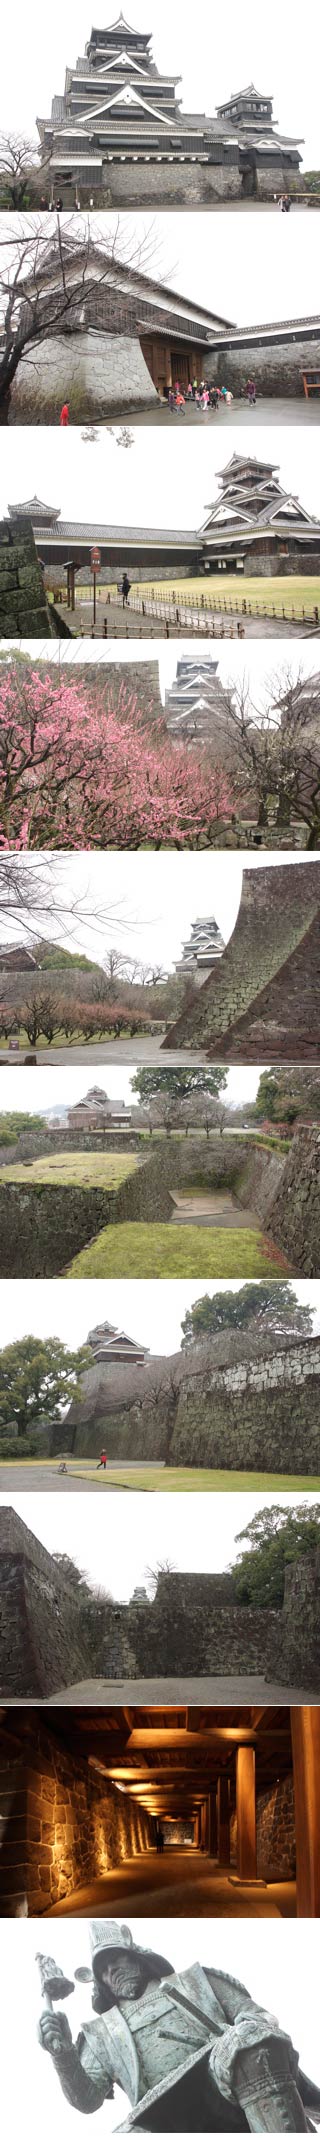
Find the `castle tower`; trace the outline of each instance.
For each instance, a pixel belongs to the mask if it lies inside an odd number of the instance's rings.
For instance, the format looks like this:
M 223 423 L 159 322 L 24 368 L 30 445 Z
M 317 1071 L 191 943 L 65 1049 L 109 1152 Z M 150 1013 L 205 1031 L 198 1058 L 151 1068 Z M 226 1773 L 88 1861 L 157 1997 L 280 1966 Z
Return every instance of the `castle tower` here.
M 190 979 L 193 988 L 202 986 L 213 970 L 220 958 L 225 948 L 221 933 L 213 916 L 199 919 L 192 923 L 190 939 L 183 944 L 182 958 L 176 962 L 176 971 L 186 980 Z
M 83 57 L 66 69 L 64 93 L 53 96 L 50 119 L 37 118 L 43 164 L 49 171 L 52 188 L 67 206 L 69 186 L 98 191 L 108 190 L 110 199 L 133 205 L 130 178 L 134 166 L 150 165 L 140 197 L 139 184 L 134 195 L 138 203 L 154 197 L 158 207 L 170 194 L 171 172 L 160 166 L 205 166 L 198 199 L 207 195 L 208 166 L 212 165 L 212 198 L 241 193 L 244 179 L 253 171 L 257 190 L 260 178 L 266 192 L 279 179 L 291 184 L 299 175 L 299 141 L 280 135 L 272 120 L 272 98 L 259 96 L 252 85 L 212 116 L 185 112 L 177 95 L 180 77 L 158 70 L 152 55 L 150 32 L 133 29 L 122 13 L 110 26 L 92 29 Z M 180 179 L 191 179 L 194 202 L 194 172 L 180 171 Z
M 119 1331 L 107 1321 L 90 1331 L 87 1340 L 93 1354 L 95 1364 L 114 1365 L 128 1365 L 131 1369 L 135 1366 L 143 1366 L 148 1355 L 148 1348 L 136 1342 L 123 1331 Z
M 277 466 L 255 457 L 233 453 L 230 461 L 219 474 L 219 494 L 208 510 L 208 515 L 201 530 L 207 562 L 214 568 L 254 572 L 289 572 L 292 568 L 306 570 L 308 560 L 313 571 L 320 561 L 320 522 L 313 517 L 294 495 L 282 489 Z
M 176 741 L 194 742 L 217 747 L 226 731 L 228 710 L 228 698 L 218 676 L 218 662 L 200 652 L 194 656 L 178 659 L 175 682 L 165 692 L 165 713 L 168 730 Z

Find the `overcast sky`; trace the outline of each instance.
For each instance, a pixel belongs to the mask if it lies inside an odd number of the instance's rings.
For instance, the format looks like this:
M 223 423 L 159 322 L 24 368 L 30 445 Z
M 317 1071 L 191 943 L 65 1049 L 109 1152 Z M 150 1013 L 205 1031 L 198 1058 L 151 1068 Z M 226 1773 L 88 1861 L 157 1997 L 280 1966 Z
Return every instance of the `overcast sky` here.
M 212 216 L 200 212 L 152 215 L 139 213 L 118 217 L 114 214 L 93 214 L 90 218 L 92 236 L 107 247 L 114 244 L 119 258 L 140 268 L 160 282 L 168 283 L 180 294 L 212 311 L 219 318 L 244 326 L 314 315 L 320 302 L 319 270 L 315 271 L 315 215 L 287 217 L 266 212 L 263 221 L 263 245 L 259 216 L 245 217 L 241 229 L 243 236 L 239 244 L 239 219 L 233 212 L 224 217 L 212 211 Z M 16 265 L 16 243 L 19 230 L 32 234 L 35 219 L 24 217 L 16 223 L 4 213 L 0 215 L 0 272 L 8 269 L 9 251 L 8 239 L 13 238 L 12 255 Z M 61 222 L 78 242 L 87 228 L 86 219 L 66 215 Z M 55 225 L 51 214 L 42 219 L 51 242 Z
M 193 532 L 201 528 L 218 493 L 218 473 L 229 463 L 234 452 L 246 453 L 245 434 L 234 425 L 225 440 L 220 432 L 176 431 L 138 428 L 132 449 L 118 448 L 116 433 L 111 439 L 106 428 L 100 429 L 95 444 L 87 448 L 78 429 L 13 428 L 3 432 L 1 444 L 0 514 L 6 514 L 8 505 L 22 504 L 37 494 L 42 503 L 60 509 L 62 520 L 93 524 L 173 529 Z M 307 510 L 320 518 L 320 432 L 290 429 L 275 433 L 258 428 L 254 430 L 253 452 L 266 463 L 275 462 L 282 487 L 297 496 Z M 207 216 L 209 244 L 211 224 Z
M 0 1284 L 0 1312 L 1 1348 L 30 1334 L 40 1338 L 57 1336 L 72 1349 L 85 1342 L 90 1328 L 108 1320 L 117 1328 L 123 1328 L 128 1335 L 146 1345 L 152 1354 L 163 1354 L 167 1357 L 180 1348 L 182 1319 L 189 1308 L 206 1292 L 211 1297 L 226 1290 L 239 1291 L 241 1281 L 220 1280 L 215 1285 L 210 1281 L 198 1286 L 196 1282 L 152 1281 L 109 1282 L 96 1280 L 93 1291 L 92 1281 L 80 1281 L 67 1289 L 64 1281 L 55 1280 L 46 1281 L 17 1280 L 13 1286 L 3 1280 Z M 292 1289 L 301 1305 L 310 1305 L 314 1313 L 313 1334 L 320 1328 L 320 1282 L 308 1280 L 293 1281 Z
M 309 0 L 306 34 L 293 35 L 290 0 L 270 0 L 267 11 L 258 8 L 255 0 L 247 0 L 245 11 L 230 0 L 227 17 L 221 10 L 212 10 L 211 0 L 203 0 L 199 25 L 183 0 L 177 0 L 174 10 L 168 0 L 162 0 L 161 11 L 155 0 L 139 0 L 131 13 L 133 28 L 151 31 L 153 38 L 153 56 L 159 71 L 182 77 L 177 93 L 182 98 L 183 110 L 214 116 L 217 107 L 252 80 L 260 94 L 274 97 L 274 118 L 283 134 L 305 140 L 302 155 L 305 170 L 319 165 L 319 114 L 317 52 L 318 16 L 316 0 Z M 13 65 L 13 20 L 10 9 L 3 11 L 1 129 L 21 131 L 30 139 L 37 140 L 36 116 L 49 117 L 53 94 L 63 92 L 66 67 L 75 68 L 77 56 L 83 56 L 92 25 L 87 0 L 56 1 L 51 26 L 54 35 L 48 36 L 48 20 L 41 0 L 32 0 L 29 9 L 19 11 L 19 36 L 15 37 Z M 105 0 L 98 0 L 94 21 L 104 27 L 113 11 L 106 8 Z
M 85 646 L 81 640 L 52 642 L 48 656 L 48 642 L 25 640 L 9 642 L 8 651 L 18 645 L 33 659 L 43 658 L 46 665 L 49 660 L 66 667 L 93 663 L 108 666 L 108 662 L 118 662 L 120 673 L 124 670 L 125 677 L 127 662 L 159 661 L 161 693 L 164 701 L 165 691 L 176 679 L 177 661 L 186 657 L 198 664 L 204 658 L 211 658 L 225 687 L 234 687 L 246 678 L 250 691 L 251 701 L 263 706 L 270 691 L 275 691 L 278 698 L 286 687 L 288 668 L 294 680 L 300 673 L 307 677 L 319 673 L 320 664 L 318 642 L 306 644 L 295 641 L 282 642 L 279 649 L 260 640 L 249 644 L 216 642 L 212 654 L 210 646 L 199 646 L 179 638 L 179 644 L 148 641 L 107 642 L 87 639 Z
M 236 1537 L 259 1510 L 274 1504 L 275 1493 L 234 1493 L 202 1494 L 200 1523 L 198 1506 L 192 1493 L 179 1494 L 179 1523 L 175 1495 L 135 1493 L 134 1504 L 131 1495 L 113 1492 L 111 1522 L 108 1518 L 104 1496 L 95 1498 L 93 1515 L 92 1499 L 86 1493 L 62 1495 L 53 1493 L 10 1497 L 10 1505 L 50 1552 L 68 1552 L 95 1585 L 101 1585 L 115 1597 L 125 1601 L 131 1598 L 135 1585 L 148 1583 L 148 1571 L 167 1561 L 178 1571 L 217 1572 L 225 1569 L 237 1555 Z M 314 1505 L 318 1495 L 281 1492 L 281 1506 Z M 8 1495 L 1 1494 L 0 1507 L 8 1505 Z
M 316 1921 L 300 1919 L 293 1933 L 291 1921 L 207 1920 L 132 1920 L 125 1914 L 135 1941 L 169 1959 L 178 1972 L 198 1962 L 205 1966 L 219 1968 L 236 1977 L 248 1989 L 257 2004 L 274 2014 L 299 2051 L 302 2069 L 315 2081 L 320 2082 L 320 2045 L 318 2015 L 319 1927 Z M 82 2120 L 63 2095 L 49 2055 L 42 2052 L 37 2038 L 37 2025 L 42 2007 L 36 1956 L 40 1946 L 72 1980 L 76 1967 L 90 1965 L 89 1923 L 81 1920 L 42 1921 L 3 1921 L 0 1926 L 1 2007 L 3 2032 L 1 2059 L 2 2096 L 5 2128 L 19 2131 L 25 2128 L 27 2100 L 33 2138 L 56 2138 L 57 2127 L 62 2138 L 78 2138 Z M 116 2130 L 126 2120 L 125 2096 L 116 2085 L 114 2102 L 105 2104 L 94 2116 L 94 2127 L 102 2137 Z M 66 2009 L 74 2041 L 81 2026 L 92 2016 L 90 1988 L 77 1985 Z M 17 2012 L 19 2016 L 19 2051 L 17 2055 Z
M 189 939 L 192 922 L 202 916 L 214 915 L 226 942 L 234 929 L 241 897 L 243 856 L 229 852 L 218 856 L 207 853 L 98 853 L 51 856 L 48 883 L 48 910 L 42 914 L 41 926 L 35 909 L 34 933 L 64 943 L 73 951 L 77 949 L 102 963 L 111 946 L 117 946 L 128 957 L 138 957 L 146 963 L 160 963 L 169 972 L 180 957 L 183 942 Z M 0 922 L 0 941 L 26 939 L 21 923 L 4 913 Z M 19 856 L 19 866 L 33 872 L 36 886 L 46 863 L 46 856 L 31 853 Z M 292 867 L 292 856 L 276 852 L 267 856 L 268 867 Z M 294 866 L 320 866 L 315 857 L 294 853 Z M 266 854 L 250 855 L 250 870 L 266 866 Z M 30 932 L 32 915 L 28 912 L 28 928 Z
M 1 1111 L 30 1112 L 49 1112 L 57 1106 L 64 1107 L 83 1100 L 90 1085 L 90 1061 L 87 1072 L 83 1067 L 60 1068 L 49 1065 L 42 1067 L 40 1061 L 36 1068 L 19 1066 L 19 1079 L 13 1078 L 13 1067 L 2 1066 L 1 1090 Z M 224 1094 L 231 1106 L 255 1101 L 261 1069 L 235 1067 L 227 1071 L 227 1083 Z M 107 1080 L 100 1088 L 106 1088 L 111 1099 L 124 1100 L 126 1104 L 139 1104 L 138 1095 L 132 1092 L 131 1080 L 135 1072 L 134 1063 L 130 1069 L 102 1069 L 102 1074 Z

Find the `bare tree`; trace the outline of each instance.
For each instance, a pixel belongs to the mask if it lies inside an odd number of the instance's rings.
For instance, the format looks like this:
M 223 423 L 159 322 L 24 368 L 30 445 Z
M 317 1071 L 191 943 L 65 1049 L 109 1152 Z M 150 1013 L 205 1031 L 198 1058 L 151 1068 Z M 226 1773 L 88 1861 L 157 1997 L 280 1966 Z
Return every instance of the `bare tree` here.
M 268 685 L 267 703 L 264 710 L 252 703 L 247 680 L 228 692 L 228 736 L 234 755 L 233 768 L 234 788 L 239 800 L 239 807 L 248 807 L 253 820 L 262 830 L 272 825 L 281 833 L 296 823 L 306 825 L 308 847 L 318 847 L 320 838 L 320 746 L 319 742 L 320 676 L 308 679 L 300 672 L 295 678 L 289 668 Z
M 30 197 L 35 184 L 38 189 L 41 174 L 39 165 L 33 161 L 37 153 L 36 144 L 32 144 L 23 137 L 12 133 L 0 135 L 0 197 L 2 197 L 2 204 L 18 212 L 30 205 Z
M 181 1108 L 181 1118 L 187 1136 L 189 1128 L 194 1129 L 199 1127 L 204 1129 L 207 1141 L 215 1130 L 222 1134 L 228 1116 L 229 1108 L 205 1092 L 183 1101 Z
M 147 264 L 154 262 L 156 243 L 153 224 L 141 240 L 133 239 L 129 226 L 118 217 L 114 231 L 92 232 L 91 217 L 72 217 L 68 223 L 57 214 L 49 225 L 42 215 L 21 219 L 20 227 L 13 226 L 1 240 L 0 255 L 0 313 L 1 335 L 0 374 L 0 422 L 7 423 L 9 413 L 11 388 L 23 356 L 27 356 L 36 364 L 37 350 L 48 335 L 69 331 L 85 319 L 86 311 L 101 289 L 109 292 L 111 315 L 115 298 L 115 288 L 119 266 L 146 272 Z M 130 443 L 130 433 L 125 433 L 120 442 Z M 18 207 L 22 204 L 18 200 L 12 204 Z
M 5 925 L 11 924 L 10 942 L 14 940 L 13 930 L 17 929 L 19 938 L 33 946 L 39 942 L 43 949 L 48 940 L 51 948 L 61 945 L 78 951 L 80 927 L 93 932 L 95 949 L 97 934 L 105 935 L 113 930 L 118 909 L 116 905 L 95 907 L 91 902 L 89 886 L 79 895 L 70 896 L 68 881 L 64 874 L 63 858 L 47 853 L 27 855 L 0 854 L 0 945 Z M 130 933 L 131 923 L 120 914 L 119 925 L 122 932 Z M 130 961 L 123 957 L 123 963 L 127 966 Z

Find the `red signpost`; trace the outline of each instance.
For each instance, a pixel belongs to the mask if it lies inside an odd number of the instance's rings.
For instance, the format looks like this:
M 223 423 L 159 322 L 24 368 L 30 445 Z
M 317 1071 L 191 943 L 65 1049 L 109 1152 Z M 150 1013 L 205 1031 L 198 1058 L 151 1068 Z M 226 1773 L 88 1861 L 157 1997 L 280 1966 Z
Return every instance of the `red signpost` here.
M 91 548 L 90 556 L 90 560 L 93 577 L 93 622 L 94 628 L 96 621 L 96 576 L 101 564 L 101 550 L 96 546 Z

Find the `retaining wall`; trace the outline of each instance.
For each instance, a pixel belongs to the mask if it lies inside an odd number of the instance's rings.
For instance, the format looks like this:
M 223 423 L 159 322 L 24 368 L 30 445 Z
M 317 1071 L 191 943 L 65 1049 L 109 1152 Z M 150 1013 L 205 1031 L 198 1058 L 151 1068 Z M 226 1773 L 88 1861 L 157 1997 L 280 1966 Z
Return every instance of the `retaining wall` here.
M 22 358 L 12 389 L 11 402 L 11 421 L 45 423 L 57 421 L 63 402 L 68 401 L 71 423 L 102 422 L 116 411 L 128 415 L 130 410 L 157 405 L 158 396 L 143 355 L 138 337 L 84 330 L 80 333 L 52 336 Z
M 209 1059 L 253 1063 L 318 1061 L 320 1038 L 320 865 L 308 863 L 243 870 L 241 903 L 233 933 L 214 972 L 190 1001 L 166 1035 L 164 1048 L 204 1045 Z
M 28 637 L 45 639 L 63 635 L 70 636 L 68 628 L 57 616 L 54 607 L 47 602 L 40 563 L 38 559 L 32 525 L 22 517 L 17 516 L 9 520 L 0 520 L 0 635 L 3 639 L 8 638 Z
M 272 340 L 268 343 L 249 342 L 244 346 L 226 342 L 223 349 L 211 350 L 209 358 L 205 360 L 206 374 L 210 380 L 226 384 L 237 398 L 245 389 L 248 378 L 255 379 L 258 394 L 268 397 L 303 397 L 302 372 L 320 366 L 320 336 L 305 339 L 297 335 L 293 340 Z
M 99 1777 L 77 1753 L 76 1757 L 53 1737 L 35 1713 L 19 1754 L 14 1738 L 10 1753 L 10 1733 L 0 1731 L 0 1908 L 2 1915 L 14 1913 L 20 1899 L 27 1898 L 29 1915 L 40 1915 L 61 1900 L 75 1893 L 79 1886 L 105 1876 L 125 1859 L 147 1852 L 152 1842 L 152 1823 L 148 1814 L 131 1798 L 123 1796 L 120 1803 L 115 1787 L 106 1777 Z
M 0 1185 L 0 1275 L 7 1276 L 49 1277 L 63 1272 L 76 1253 L 110 1222 L 114 1197 L 112 1191 L 68 1186 L 67 1188 L 42 1185 L 21 1186 L 8 1182 Z

